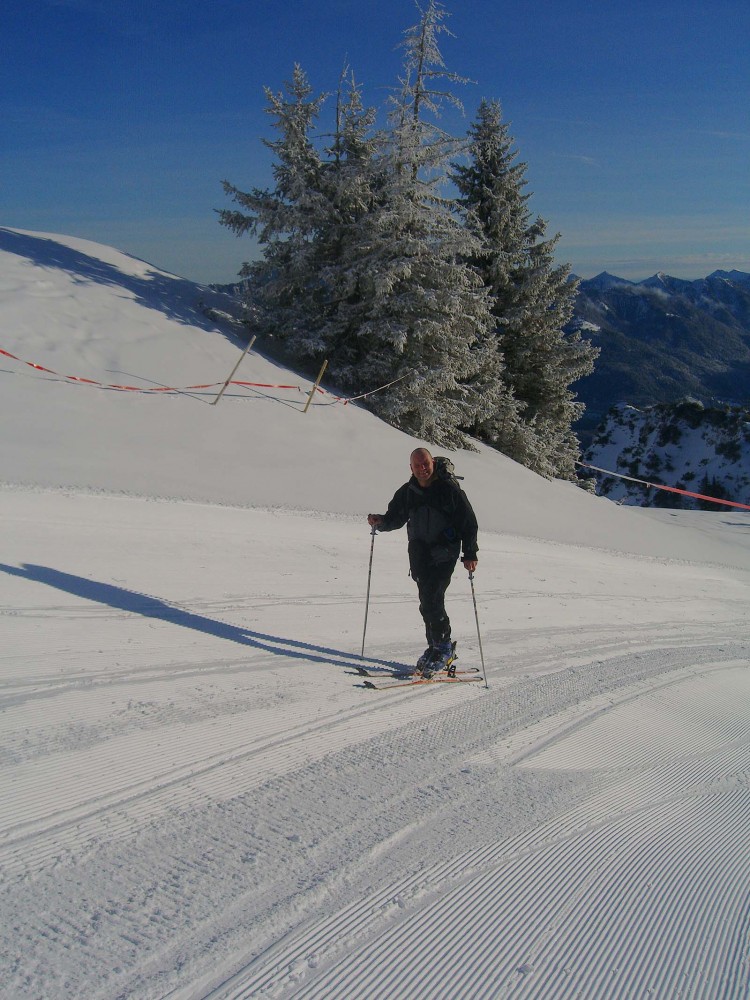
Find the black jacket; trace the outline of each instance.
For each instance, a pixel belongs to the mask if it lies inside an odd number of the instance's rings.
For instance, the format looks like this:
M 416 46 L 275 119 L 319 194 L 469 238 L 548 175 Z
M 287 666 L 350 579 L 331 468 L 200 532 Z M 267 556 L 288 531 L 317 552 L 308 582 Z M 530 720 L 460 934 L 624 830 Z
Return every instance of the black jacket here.
M 434 480 L 428 487 L 422 489 L 414 476 L 396 492 L 379 527 L 383 532 L 397 529 L 407 524 L 410 563 L 413 576 L 417 577 L 423 568 L 445 563 L 455 563 L 463 546 L 463 559 L 477 560 L 477 536 L 478 528 L 475 514 L 466 495 L 453 478 L 438 471 Z

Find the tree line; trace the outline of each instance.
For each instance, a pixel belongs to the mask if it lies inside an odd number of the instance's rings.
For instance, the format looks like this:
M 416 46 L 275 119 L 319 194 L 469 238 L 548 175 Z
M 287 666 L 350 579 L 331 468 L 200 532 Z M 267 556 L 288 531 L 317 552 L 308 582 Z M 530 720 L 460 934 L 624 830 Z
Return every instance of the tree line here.
M 418 438 L 447 447 L 469 447 L 478 438 L 543 475 L 572 478 L 580 449 L 572 426 L 583 411 L 570 386 L 592 370 L 597 351 L 576 332 L 565 332 L 578 288 L 568 265 L 556 265 L 553 252 L 560 237 L 546 238 L 546 221 L 530 214 L 525 174 L 498 100 L 482 100 L 466 136 L 456 137 L 440 126 L 441 113 L 450 105 L 462 107 L 453 90 L 463 79 L 446 68 L 440 48 L 447 13 L 439 0 L 429 0 L 417 23 L 404 33 L 402 72 L 388 102 L 386 126 L 378 127 L 378 110 L 364 105 L 361 87 L 347 68 L 335 93 L 335 126 L 327 137 L 317 131 L 326 94 L 316 95 L 299 64 L 280 93 L 266 87 L 267 110 L 277 137 L 263 142 L 273 153 L 273 187 L 243 191 L 225 181 L 224 190 L 238 208 L 219 211 L 220 222 L 238 235 L 255 234 L 263 255 L 241 268 L 263 332 L 308 369 L 327 357 L 330 381 L 352 396 L 395 382 L 366 401 L 381 418 Z

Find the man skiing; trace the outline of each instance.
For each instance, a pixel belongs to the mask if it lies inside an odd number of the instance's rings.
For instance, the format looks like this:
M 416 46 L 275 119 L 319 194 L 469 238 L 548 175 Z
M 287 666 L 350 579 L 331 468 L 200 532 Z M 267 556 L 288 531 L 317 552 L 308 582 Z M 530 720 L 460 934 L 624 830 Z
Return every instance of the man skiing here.
M 426 448 L 416 448 L 410 456 L 411 479 L 397 490 L 384 515 L 368 514 L 368 524 L 380 531 L 396 530 L 407 524 L 409 562 L 411 574 L 418 586 L 420 612 L 424 621 L 428 646 L 417 662 L 417 672 L 426 678 L 450 665 L 455 657 L 455 644 L 451 640 L 451 626 L 445 607 L 445 594 L 463 546 L 462 562 L 468 572 L 473 573 L 477 567 L 477 521 L 471 505 L 452 472 L 452 466 L 447 458 L 434 458 Z

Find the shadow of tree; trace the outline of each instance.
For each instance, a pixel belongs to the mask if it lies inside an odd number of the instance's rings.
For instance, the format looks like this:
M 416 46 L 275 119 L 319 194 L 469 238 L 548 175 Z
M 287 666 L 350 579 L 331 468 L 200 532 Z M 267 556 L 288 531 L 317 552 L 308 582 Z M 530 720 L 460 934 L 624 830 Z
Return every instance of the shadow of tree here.
M 92 580 L 40 565 L 26 564 L 16 567 L 0 563 L 0 570 L 6 574 L 46 585 L 87 600 L 144 617 L 163 621 L 242 645 L 260 649 L 279 656 L 355 668 L 362 663 L 359 654 L 282 637 L 257 632 L 184 610 L 155 597 L 110 584 Z M 404 663 L 367 657 L 367 662 L 388 669 L 404 669 Z
M 130 274 L 114 265 L 50 238 L 21 233 L 0 226 L 0 250 L 28 259 L 38 266 L 63 270 L 78 281 L 87 281 L 122 289 L 131 293 L 139 304 L 162 313 L 176 322 L 221 334 L 236 344 L 238 339 L 237 333 L 222 327 L 203 313 L 203 307 L 212 307 L 228 312 L 237 312 L 239 306 L 231 297 L 177 276 L 169 275 L 142 261 L 148 269 L 143 275 Z

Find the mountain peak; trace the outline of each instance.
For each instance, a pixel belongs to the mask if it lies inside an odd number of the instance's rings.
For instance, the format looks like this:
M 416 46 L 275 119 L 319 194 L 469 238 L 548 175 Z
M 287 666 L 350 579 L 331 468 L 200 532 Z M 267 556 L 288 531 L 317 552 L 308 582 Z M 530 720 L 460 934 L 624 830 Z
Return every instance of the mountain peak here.
M 707 280 L 712 279 L 721 279 L 742 284 L 750 284 L 750 273 L 739 271 L 734 269 L 730 271 L 722 270 L 717 270 L 708 275 Z
M 584 280 L 581 284 L 587 288 L 593 289 L 604 290 L 619 285 L 633 285 L 633 282 L 627 280 L 611 274 L 606 271 L 604 271 L 592 278 Z
M 671 280 L 669 275 L 668 275 L 663 271 L 659 271 L 638 283 L 639 285 L 647 287 L 654 287 L 652 286 L 660 287 L 664 286 Z
M 676 278 L 662 271 L 659 271 L 650 277 L 638 283 L 639 287 L 646 288 L 659 289 L 670 292 L 680 292 L 695 287 L 696 282 L 686 279 Z

